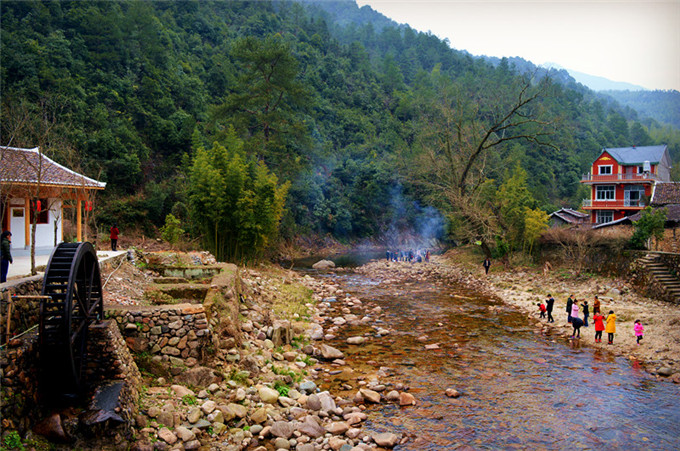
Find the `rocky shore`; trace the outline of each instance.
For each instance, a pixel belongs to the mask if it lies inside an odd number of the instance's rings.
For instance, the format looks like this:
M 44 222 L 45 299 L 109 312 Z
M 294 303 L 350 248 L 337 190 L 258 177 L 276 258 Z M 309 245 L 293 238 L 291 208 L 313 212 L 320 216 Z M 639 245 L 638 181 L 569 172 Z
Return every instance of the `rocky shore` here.
M 372 326 L 383 314 L 380 307 L 347 294 L 330 280 L 321 280 L 287 271 L 277 271 L 276 275 L 251 269 L 241 272 L 245 295 L 240 299 L 239 316 L 241 323 L 240 336 L 226 336 L 221 338 L 211 363 L 193 365 L 178 377 L 152 377 L 140 401 L 140 412 L 135 420 L 139 438 L 132 448 L 137 450 L 168 449 L 234 450 L 294 449 L 303 451 L 389 449 L 410 439 L 388 431 L 370 430 L 363 427 L 369 410 L 390 403 L 407 408 L 418 403 L 407 386 L 393 380 L 391 368 L 381 367 L 372 372 L 352 368 L 341 351 L 329 345 L 328 341 L 338 338 L 345 326 Z M 360 346 L 368 340 L 390 335 L 390 330 L 376 326 L 371 333 L 345 338 L 349 345 Z M 284 292 L 295 285 L 306 286 L 307 298 L 299 305 L 290 305 Z M 440 396 L 457 396 L 458 392 L 452 389 Z M 156 363 L 162 365 L 164 358 L 159 356 Z M 321 386 L 334 387 L 331 392 Z

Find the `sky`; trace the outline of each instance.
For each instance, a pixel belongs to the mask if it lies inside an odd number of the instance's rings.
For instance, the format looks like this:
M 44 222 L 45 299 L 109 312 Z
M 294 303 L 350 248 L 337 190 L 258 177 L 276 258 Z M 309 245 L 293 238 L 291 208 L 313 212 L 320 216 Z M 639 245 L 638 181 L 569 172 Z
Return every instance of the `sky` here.
M 367 5 L 398 23 L 405 23 L 419 31 L 430 32 L 442 39 L 448 39 L 451 48 L 467 51 L 474 55 L 508 57 L 519 56 L 536 64 L 553 63 L 568 69 L 617 81 L 631 83 L 649 89 L 680 90 L 680 0 L 644 1 L 598 0 L 475 0 L 356 0 L 359 6 Z

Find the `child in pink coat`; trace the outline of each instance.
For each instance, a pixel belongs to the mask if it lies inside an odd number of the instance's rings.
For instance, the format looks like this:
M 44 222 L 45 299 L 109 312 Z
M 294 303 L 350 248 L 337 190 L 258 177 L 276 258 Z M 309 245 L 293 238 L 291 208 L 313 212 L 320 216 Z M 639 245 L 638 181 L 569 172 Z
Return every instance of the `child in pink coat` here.
M 637 341 L 637 345 L 640 345 L 640 342 L 643 337 L 644 328 L 641 323 L 640 320 L 635 320 L 634 325 L 634 332 L 636 336 Z

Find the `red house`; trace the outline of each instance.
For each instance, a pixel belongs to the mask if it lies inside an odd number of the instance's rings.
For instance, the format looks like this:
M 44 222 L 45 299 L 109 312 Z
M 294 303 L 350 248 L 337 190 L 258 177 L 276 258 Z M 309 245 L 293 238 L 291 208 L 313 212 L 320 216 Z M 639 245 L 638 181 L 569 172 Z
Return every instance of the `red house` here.
M 592 166 L 591 173 L 584 176 L 580 182 L 591 186 L 591 198 L 583 201 L 583 209 L 590 212 L 590 219 L 592 223 L 601 224 L 620 219 L 633 214 L 644 208 L 653 193 L 656 182 L 670 182 L 670 173 L 671 163 L 668 150 L 666 145 L 655 146 L 616 148 L 604 148 Z

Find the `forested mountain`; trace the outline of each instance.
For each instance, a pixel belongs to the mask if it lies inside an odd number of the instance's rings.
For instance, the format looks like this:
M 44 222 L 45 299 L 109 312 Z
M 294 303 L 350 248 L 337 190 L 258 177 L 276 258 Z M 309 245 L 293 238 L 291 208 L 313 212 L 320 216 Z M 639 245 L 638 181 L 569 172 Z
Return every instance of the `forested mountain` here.
M 670 91 L 657 90 L 651 91 L 613 91 L 602 91 L 601 94 L 609 96 L 619 103 L 635 110 L 643 117 L 650 118 L 663 124 L 670 124 L 676 128 L 680 128 L 680 92 L 674 90 Z
M 109 183 L 97 213 L 100 220 L 161 225 L 169 211 L 181 217 L 189 230 L 200 230 L 192 221 L 189 178 L 195 176 L 197 151 L 215 143 L 238 150 L 249 163 L 234 173 L 251 178 L 265 167 L 277 176 L 275 181 L 260 171 L 261 179 L 287 188 L 274 191 L 286 199 L 282 234 L 328 234 L 341 239 L 376 237 L 411 229 L 415 231 L 431 217 L 433 205 L 443 212 L 454 226 L 459 219 L 449 207 L 457 201 L 436 182 L 446 171 L 426 161 L 444 162 L 446 155 L 427 155 L 436 148 L 449 153 L 450 173 L 460 171 L 455 196 L 483 196 L 490 213 L 502 211 L 487 194 L 524 177 L 528 192 L 526 208 L 550 210 L 563 205 L 578 206 L 584 195 L 578 180 L 602 147 L 668 143 L 674 160 L 679 158 L 678 130 L 650 122 L 643 124 L 614 101 L 602 101 L 585 88 L 544 82 L 515 72 L 505 58 L 495 65 L 451 48 L 437 37 L 398 25 L 367 7 L 359 9 L 353 1 L 336 2 L 192 1 L 49 2 L 2 1 L 2 145 L 41 146 L 55 159 Z M 523 100 L 530 100 L 505 120 L 502 116 Z M 205 170 L 219 162 L 201 160 Z M 532 120 L 511 122 L 525 116 Z

